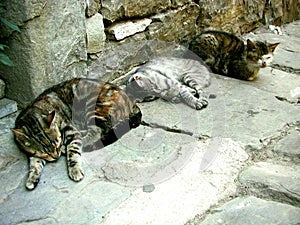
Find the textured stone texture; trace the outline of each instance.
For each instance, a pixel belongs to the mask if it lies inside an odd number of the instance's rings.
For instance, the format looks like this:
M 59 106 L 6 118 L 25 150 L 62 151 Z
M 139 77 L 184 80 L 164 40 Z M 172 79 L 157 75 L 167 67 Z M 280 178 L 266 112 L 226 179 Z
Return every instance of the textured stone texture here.
M 94 15 L 86 20 L 87 40 L 87 52 L 90 53 L 96 53 L 101 51 L 105 48 L 105 44 L 106 36 L 104 30 L 103 18 L 101 14 L 98 13 Z
M 87 0 L 85 1 L 89 4 L 86 5 L 86 16 L 89 17 L 90 17 L 98 13 L 101 8 L 101 5 L 100 0 Z
M 221 29 L 230 32 L 243 34 L 250 31 L 259 26 L 260 22 L 264 22 L 266 24 L 272 24 L 281 25 L 284 23 L 291 22 L 297 19 L 300 19 L 300 2 L 296 0 L 291 1 L 287 0 L 283 1 L 279 0 L 270 0 L 266 1 L 250 0 L 245 1 L 241 0 L 220 1 L 200 0 L 199 3 L 201 10 L 198 20 L 198 24 L 201 29 Z
M 201 10 L 200 15 L 198 19 L 198 24 L 200 28 L 211 29 L 215 29 L 222 30 L 235 33 L 244 33 L 248 31 L 252 30 L 257 27 L 259 22 L 262 17 L 264 8 L 264 4 L 260 1 L 253 0 L 244 1 L 240 0 L 220 1 L 200 0 L 199 3 Z
M 158 14 L 152 17 L 153 23 L 149 26 L 148 38 L 152 39 L 178 43 L 182 43 L 189 40 L 196 34 L 196 21 L 199 15 L 199 6 L 195 4 L 191 4 L 180 8 L 166 12 Z
M 287 156 L 300 159 L 300 131 L 298 130 L 293 130 L 286 136 L 282 139 L 275 145 L 274 150 L 275 152 L 280 153 Z
M 208 215 L 202 222 L 200 221 L 187 223 L 186 225 L 190 225 L 194 224 L 201 225 L 209 225 L 232 224 L 242 224 L 253 225 L 262 224 L 266 225 L 281 224 L 298 224 L 300 220 L 300 210 L 299 208 L 271 201 L 267 201 L 250 196 L 251 197 L 247 197 L 237 198 L 229 202 L 218 208 L 213 209 L 213 213 Z
M 182 56 L 186 49 L 181 46 L 172 43 L 159 41 L 135 40 L 116 45 L 112 45 L 104 51 L 99 54 L 97 59 L 89 63 L 88 69 L 89 71 L 88 76 L 92 78 L 99 79 L 99 78 L 105 81 L 111 81 L 116 79 L 118 80 L 117 84 L 121 84 L 125 81 L 126 77 L 122 76 L 135 67 L 140 65 L 146 62 L 150 59 L 154 57 L 161 56 Z
M 0 118 L 2 118 L 6 116 L 16 112 L 18 108 L 17 107 L 17 103 L 14 101 L 9 99 L 3 98 L 4 99 L 0 99 Z
M 140 20 L 131 21 L 125 22 L 117 23 L 107 28 L 107 31 L 111 34 L 113 35 L 116 40 L 121 40 L 125 38 L 133 35 L 140 32 L 144 31 L 149 25 L 152 21 L 151 19 L 142 19 Z
M 5 82 L 4 81 L 0 79 L 0 99 L 2 99 L 5 95 Z
M 5 80 L 7 85 L 7 97 L 17 100 L 20 105 L 24 106 L 45 89 L 57 83 L 75 76 L 86 76 L 86 61 L 87 57 L 86 48 L 86 39 L 85 18 L 83 5 L 78 1 L 69 0 L 65 1 L 45 1 L 39 0 L 37 1 L 25 0 L 21 6 L 15 1 L 4 1 L 10 4 L 18 6 L 16 10 L 17 15 L 24 13 L 22 17 L 23 22 L 29 20 L 22 26 L 20 34 L 15 32 L 9 37 L 9 48 L 7 54 L 16 66 L 10 68 L 0 65 L 1 75 Z
M 170 0 L 165 1 L 159 0 L 147 0 L 141 1 L 121 0 L 103 0 L 102 2 L 102 6 L 101 13 L 103 14 L 104 18 L 110 21 L 114 22 L 115 20 L 119 20 L 125 17 L 145 17 L 156 13 L 161 10 L 166 9 L 171 6 L 171 4 Z
M 172 224 L 176 225 L 183 224 L 192 216 L 199 212 L 215 204 L 217 199 L 222 196 L 232 195 L 235 191 L 235 183 L 236 173 L 241 167 L 248 156 L 239 144 L 229 139 L 218 139 L 218 155 L 211 163 L 210 167 L 202 171 L 199 167 L 202 161 L 207 159 L 205 156 L 209 149 L 211 139 L 204 143 L 198 141 L 185 144 L 186 140 L 178 133 L 176 143 L 180 142 L 184 145 L 178 145 L 174 150 L 180 159 L 185 157 L 180 153 L 185 152 L 190 155 L 181 162 L 181 168 L 171 164 L 167 171 L 159 167 L 161 160 L 168 158 L 159 158 L 159 149 L 162 150 L 163 146 L 161 143 L 171 144 L 176 136 L 172 137 L 165 133 L 160 140 L 155 142 L 151 141 L 149 146 L 158 146 L 148 154 L 157 155 L 156 163 L 151 163 L 142 165 L 137 162 L 136 165 L 137 169 L 153 166 L 157 166 L 157 174 L 161 172 L 160 176 L 161 180 L 156 180 L 155 185 L 155 189 L 152 193 L 143 192 L 143 188 L 141 187 L 133 192 L 132 196 L 106 215 L 106 220 L 102 223 L 103 225 L 120 224 L 129 224 L 133 225 L 148 224 L 154 225 L 161 224 Z M 139 142 L 139 151 L 142 151 L 144 146 L 147 146 L 148 142 L 144 143 L 142 138 Z M 135 151 L 130 142 L 126 141 L 123 144 L 123 148 L 128 148 Z M 151 182 L 153 177 L 146 173 L 144 182 Z M 118 180 L 121 181 L 124 172 L 121 172 Z M 124 160 L 119 162 L 127 163 L 126 156 L 124 156 Z M 177 152 L 180 148 L 182 152 Z M 139 135 L 135 137 L 141 138 Z M 135 158 L 132 159 L 134 163 Z
M 289 203 L 299 207 L 300 205 L 300 166 L 284 166 L 268 162 L 259 162 L 249 167 L 242 172 L 239 177 L 242 186 L 245 186 L 247 189 L 250 188 L 249 192 L 254 195 L 258 197 L 262 197 L 278 201 Z

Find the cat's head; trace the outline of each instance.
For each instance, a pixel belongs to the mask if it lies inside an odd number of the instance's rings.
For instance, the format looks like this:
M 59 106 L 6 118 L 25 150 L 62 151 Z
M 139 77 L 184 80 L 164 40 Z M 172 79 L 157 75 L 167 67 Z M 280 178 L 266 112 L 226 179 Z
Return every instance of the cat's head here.
M 62 136 L 58 125 L 56 122 L 55 110 L 47 115 L 39 115 L 35 112 L 33 116 L 34 118 L 29 120 L 31 124 L 24 125 L 19 128 L 12 129 L 15 136 L 15 139 L 21 149 L 31 156 L 33 156 L 45 159 L 49 161 L 57 160 L 59 157 L 61 152 L 60 149 L 62 145 L 63 139 L 62 141 Z
M 152 93 L 156 86 L 154 82 L 146 75 L 140 72 L 136 72 L 138 73 L 133 74 L 129 79 L 126 86 L 126 93 L 136 97 L 137 98 L 142 98 L 146 97 L 150 94 Z
M 252 41 L 248 39 L 247 42 L 247 61 L 249 61 L 254 65 L 257 67 L 262 68 L 266 67 L 270 65 L 272 61 L 274 56 L 274 52 L 279 43 L 272 44 L 264 42 L 258 41 L 252 42 Z

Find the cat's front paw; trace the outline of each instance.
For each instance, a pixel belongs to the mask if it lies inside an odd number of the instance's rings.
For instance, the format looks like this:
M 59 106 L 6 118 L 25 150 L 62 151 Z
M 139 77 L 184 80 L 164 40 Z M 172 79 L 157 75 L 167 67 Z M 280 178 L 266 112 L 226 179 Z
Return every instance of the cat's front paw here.
M 81 166 L 77 164 L 77 165 L 72 166 L 74 167 L 69 167 L 69 169 L 68 170 L 70 179 L 72 179 L 72 180 L 77 182 L 82 180 L 84 177 L 84 172 Z
M 204 99 L 198 99 L 196 102 L 195 106 L 196 110 L 199 110 L 206 107 L 208 104 L 208 102 L 206 98 L 202 98 Z
M 31 191 L 31 190 L 35 189 L 35 188 L 39 182 L 39 179 L 35 180 L 34 180 L 30 178 L 26 181 L 25 187 L 26 185 L 26 189 Z

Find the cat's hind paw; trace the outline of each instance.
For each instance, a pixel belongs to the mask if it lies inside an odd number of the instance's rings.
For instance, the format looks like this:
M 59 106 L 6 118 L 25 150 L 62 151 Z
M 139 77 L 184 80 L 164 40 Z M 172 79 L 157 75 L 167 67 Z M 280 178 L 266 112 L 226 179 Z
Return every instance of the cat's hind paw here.
M 81 166 L 79 165 L 74 165 L 73 167 L 69 167 L 68 172 L 70 179 L 72 179 L 72 180 L 77 182 L 82 180 L 84 177 L 84 172 Z
M 195 104 L 195 109 L 198 110 L 202 109 L 203 108 L 207 107 L 208 103 L 207 99 L 205 98 L 201 99 L 198 99 Z

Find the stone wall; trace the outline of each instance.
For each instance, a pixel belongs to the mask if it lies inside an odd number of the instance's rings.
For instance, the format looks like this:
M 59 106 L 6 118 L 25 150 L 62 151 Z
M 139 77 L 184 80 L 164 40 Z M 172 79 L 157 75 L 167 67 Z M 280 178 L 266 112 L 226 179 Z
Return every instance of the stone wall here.
M 85 76 L 87 69 L 86 62 L 87 58 L 86 43 L 86 32 L 84 11 L 85 7 L 81 1 L 69 0 L 60 1 L 52 0 L 2 0 L 6 7 L 7 11 L 3 16 L 20 27 L 21 33 L 13 32 L 7 28 L 1 30 L 1 36 L 8 40 L 7 44 L 9 48 L 6 53 L 14 63 L 14 67 L 7 67 L 0 65 L 1 76 L 5 81 L 7 85 L 7 97 L 17 100 L 22 107 L 27 104 L 45 89 L 57 83 L 72 77 L 81 76 Z
M 186 45 L 193 36 L 205 29 L 219 29 L 238 34 L 243 34 L 252 30 L 263 24 L 273 24 L 280 25 L 300 18 L 300 5 L 299 0 L 218 0 L 214 1 L 208 0 L 93 0 L 86 1 L 74 0 L 56 1 L 52 0 L 3 0 L 8 12 L 3 16 L 20 26 L 22 33 L 12 32 L 7 29 L 1 31 L 0 37 L 8 41 L 9 49 L 7 53 L 15 64 L 14 68 L 10 68 L 0 65 L 0 75 L 7 84 L 7 96 L 18 101 L 22 105 L 26 104 L 44 89 L 54 84 L 71 77 L 86 76 L 89 69 L 88 76 L 111 81 L 129 70 L 131 65 L 136 65 L 147 60 L 154 55 L 171 54 L 178 54 L 179 47 L 175 44 Z M 169 45 L 164 42 L 174 43 L 174 45 Z M 154 42 L 159 40 L 163 42 Z

